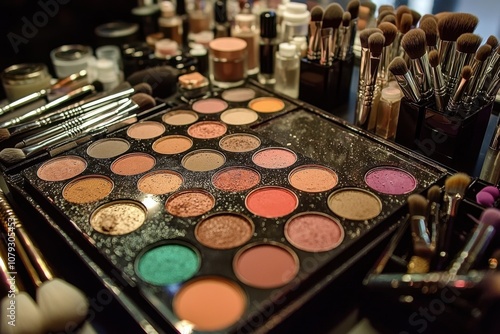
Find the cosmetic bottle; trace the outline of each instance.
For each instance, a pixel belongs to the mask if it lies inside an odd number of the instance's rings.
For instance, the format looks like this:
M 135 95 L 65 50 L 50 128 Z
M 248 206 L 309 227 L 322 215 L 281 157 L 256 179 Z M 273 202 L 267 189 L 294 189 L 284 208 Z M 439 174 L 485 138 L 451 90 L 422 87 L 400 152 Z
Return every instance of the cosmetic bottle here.
M 491 140 L 487 151 L 485 157 L 480 174 L 480 179 L 488 182 L 494 185 L 498 185 L 500 180 L 500 124 L 498 124 Z
M 205 31 L 209 31 L 211 28 L 211 22 L 213 14 L 212 11 L 212 5 L 210 1 L 204 1 L 202 5 L 201 0 L 194 0 L 194 8 L 188 12 L 189 24 L 189 35 L 193 34 L 197 34 Z
M 307 6 L 305 3 L 291 2 L 286 5 L 285 10 L 283 14 L 283 18 L 281 30 L 282 35 L 281 38 L 281 42 L 289 42 L 296 36 L 308 36 L 309 23 L 311 16 L 310 12 L 307 10 Z
M 188 52 L 191 57 L 195 58 L 197 63 L 196 67 L 198 72 L 204 76 L 208 76 L 208 70 L 209 66 L 208 63 L 209 59 L 208 52 L 208 48 L 200 44 L 192 43 L 190 43 L 190 48 L 189 52 Z
M 247 73 L 249 75 L 253 75 L 259 73 L 259 30 L 256 26 L 256 18 L 254 14 L 250 13 L 241 13 L 236 15 L 235 20 L 235 25 L 231 32 L 231 36 L 244 40 L 247 44 L 247 56 L 248 54 Z
M 213 85 L 222 88 L 228 88 L 238 86 L 244 84 L 247 76 L 247 44 L 245 40 L 234 37 L 223 37 L 215 39 L 209 43 L 209 67 L 210 79 Z
M 307 56 L 307 50 L 308 46 L 307 39 L 305 36 L 295 36 L 289 43 L 296 45 L 297 51 L 299 55 L 300 58 L 303 58 Z
M 180 54 L 179 46 L 177 42 L 173 40 L 165 38 L 165 39 L 158 40 L 155 44 L 155 57 L 162 63 L 161 59 L 162 60 L 166 60 L 170 59 L 170 58 Z
M 395 87 L 387 87 L 382 89 L 380 101 L 379 101 L 378 105 L 376 125 L 376 134 L 386 139 L 394 140 L 396 133 L 398 120 L 402 94 L 399 88 Z
M 96 46 L 107 45 L 112 45 L 121 46 L 122 44 L 131 43 L 140 39 L 139 24 L 130 22 L 118 21 L 113 21 L 97 26 L 94 30 L 96 37 Z
M 225 37 L 229 37 L 230 35 L 231 26 L 228 20 L 227 4 L 227 0 L 216 0 L 214 6 L 214 38 Z
M 176 15 L 174 5 L 169 1 L 163 1 L 160 3 L 161 15 L 158 21 L 159 27 L 160 32 L 164 34 L 164 38 L 172 40 L 178 43 L 178 45 L 182 46 L 183 38 L 183 30 L 182 21 L 180 17 Z
M 118 86 L 121 81 L 119 73 L 117 68 L 112 60 L 104 58 L 100 58 L 95 60 L 91 66 L 94 68 L 96 75 L 97 80 L 102 83 L 104 91 L 108 91 Z
M 151 0 L 152 1 L 145 1 L 140 5 L 131 9 L 132 14 L 140 24 L 142 36 L 143 38 L 149 35 L 158 31 L 158 19 L 160 15 L 160 7 L 156 2 Z
M 157 61 L 154 55 L 154 46 L 150 47 L 146 42 L 137 42 L 133 43 L 122 45 L 121 52 L 122 56 L 124 77 L 126 78 L 133 73 L 144 69 L 148 67 L 156 66 Z
M 275 56 L 277 49 L 277 45 L 276 16 L 275 12 L 268 11 L 262 13 L 260 16 L 260 38 L 259 53 L 260 71 L 258 77 L 260 83 L 265 84 L 275 84 L 274 70 Z
M 87 68 L 89 60 L 93 57 L 93 50 L 90 46 L 75 44 L 73 45 L 64 45 L 52 50 L 50 55 L 56 74 L 57 78 L 63 78 L 78 72 Z
M 177 16 L 181 19 L 182 31 L 182 46 L 184 46 L 188 45 L 188 33 L 190 28 L 189 27 L 189 20 L 186 7 L 186 3 L 185 0 L 176 0 L 175 5 L 176 12 Z
M 50 87 L 50 83 L 51 77 L 45 64 L 41 63 L 24 63 L 10 66 L 3 71 L 1 75 L 2 82 L 7 99 L 12 102 L 33 93 Z
M 274 88 L 277 91 L 293 98 L 298 98 L 299 92 L 300 61 L 295 45 L 288 43 L 279 43 L 279 49 L 276 55 L 275 74 L 276 80 Z

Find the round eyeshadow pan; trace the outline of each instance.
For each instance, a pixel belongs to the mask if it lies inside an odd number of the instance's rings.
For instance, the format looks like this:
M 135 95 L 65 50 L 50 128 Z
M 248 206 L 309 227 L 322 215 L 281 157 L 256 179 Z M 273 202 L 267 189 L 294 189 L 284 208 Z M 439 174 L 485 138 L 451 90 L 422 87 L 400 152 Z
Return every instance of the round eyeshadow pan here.
M 63 156 L 50 159 L 39 167 L 37 171 L 37 176 L 41 179 L 45 181 L 62 181 L 67 180 L 76 176 L 80 174 L 85 170 L 87 166 L 87 162 L 83 158 L 76 156 Z
M 167 113 L 162 116 L 162 121 L 166 123 L 167 124 L 175 126 L 179 126 L 191 124 L 197 121 L 198 120 L 198 116 L 195 112 L 187 110 L 175 110 L 177 111 L 172 111 Z
M 130 126 L 127 130 L 127 135 L 132 138 L 137 139 L 149 139 L 154 138 L 159 136 L 165 132 L 165 126 L 159 122 L 153 121 L 141 121 L 143 122 L 136 123 Z
M 165 206 L 166 211 L 175 216 L 182 217 L 192 217 L 201 215 L 211 210 L 215 205 L 215 198 L 209 193 L 203 190 L 187 190 L 171 195 L 167 200 Z
M 211 114 L 218 113 L 226 109 L 228 106 L 227 102 L 217 98 L 207 98 L 209 99 L 205 99 L 199 100 L 193 103 L 192 108 L 195 111 L 204 114 Z
M 194 325 L 194 329 L 201 331 L 213 331 L 222 330 L 236 323 L 243 315 L 246 309 L 247 301 L 245 294 L 240 286 L 233 282 L 219 277 L 209 276 L 193 280 L 183 285 L 173 299 L 173 309 L 178 318 L 186 321 Z
M 172 242 L 153 245 L 145 250 L 137 257 L 135 266 L 137 275 L 143 280 L 151 284 L 160 286 L 181 283 L 191 278 L 198 271 L 200 264 L 200 259 L 198 254 L 192 247 L 179 243 Z
M 91 144 L 87 149 L 87 154 L 93 158 L 102 159 L 110 158 L 115 157 L 124 153 L 130 148 L 130 144 L 127 140 L 120 138 L 105 138 L 97 141 Z
M 248 101 L 252 99 L 256 96 L 256 92 L 253 89 L 249 88 L 232 88 L 234 89 L 229 89 L 224 91 L 221 95 L 224 100 L 231 102 L 244 102 Z
M 289 183 L 295 188 L 307 192 L 321 192 L 329 190 L 335 187 L 338 183 L 338 176 L 334 171 L 326 167 L 317 165 L 303 165 L 293 170 L 289 176 Z
M 103 199 L 110 194 L 113 188 L 113 183 L 110 178 L 100 175 L 90 175 L 81 177 L 72 181 L 65 186 L 62 192 L 62 196 L 69 202 L 79 204 L 92 203 Z
M 227 124 L 234 125 L 245 125 L 250 124 L 254 122 L 258 119 L 258 115 L 256 112 L 246 108 L 232 108 L 234 109 L 229 109 L 225 111 L 221 114 L 221 121 Z
M 403 195 L 411 192 L 417 187 L 417 181 L 411 174 L 399 168 L 388 166 L 380 166 L 382 167 L 377 167 L 370 170 L 365 174 L 365 182 L 372 189 L 384 194 L 395 195 Z
M 278 218 L 292 213 L 298 207 L 298 199 L 294 193 L 285 188 L 269 186 L 270 187 L 264 187 L 258 188 L 249 193 L 245 200 L 245 204 L 248 210 L 256 215 L 267 218 Z
M 327 202 L 330 209 L 337 215 L 344 218 L 352 220 L 359 220 L 359 221 L 371 219 L 377 217 L 380 213 L 382 209 L 382 204 L 379 198 L 370 192 L 362 189 L 354 188 L 342 188 L 332 193 L 329 197 Z
M 223 123 L 215 121 L 203 121 L 194 124 L 189 127 L 187 131 L 190 136 L 195 138 L 202 139 L 210 139 L 217 138 L 225 134 L 227 130 L 227 126 Z
M 260 177 L 259 173 L 251 169 L 243 167 L 231 167 L 218 171 L 212 178 L 212 182 L 215 187 L 221 190 L 226 191 L 232 192 L 243 191 L 247 190 L 257 185 L 260 181 Z
M 166 170 L 160 170 L 151 172 L 141 177 L 138 182 L 138 187 L 139 191 L 149 194 L 159 195 L 169 193 L 175 191 L 180 188 L 183 182 L 182 176 L 178 173 L 172 171 Z
M 104 204 L 95 210 L 90 217 L 90 223 L 94 230 L 102 234 L 115 235 L 122 235 L 130 233 L 142 226 L 146 219 L 147 213 L 146 209 L 138 202 L 121 200 Z
M 196 238 L 201 244 L 214 249 L 229 249 L 243 245 L 252 237 L 254 231 L 254 227 L 251 221 L 247 218 L 241 215 L 232 213 L 220 213 L 210 216 L 201 221 L 195 228 L 195 234 Z
M 221 153 L 217 151 L 213 150 L 197 150 L 191 152 L 184 156 L 181 162 L 182 166 L 188 170 L 201 172 L 204 171 L 209 171 L 221 167 L 225 162 L 225 156 Z
M 328 251 L 337 247 L 343 241 L 344 235 L 344 230 L 338 221 L 334 218 L 318 212 L 306 212 L 292 217 L 285 225 L 284 232 L 287 239 L 292 245 L 304 251 L 311 252 L 319 252 Z
M 178 135 L 171 135 L 169 136 L 161 137 L 154 142 L 152 146 L 153 150 L 158 153 L 163 154 L 176 154 L 184 152 L 191 148 L 194 142 L 189 138 L 184 136 Z
M 294 252 L 283 245 L 272 244 L 260 244 L 247 246 L 239 251 L 236 255 L 233 261 L 233 269 L 236 275 L 241 281 L 250 286 L 258 288 L 267 289 L 279 287 L 288 283 L 298 274 L 299 262 L 297 255 Z
M 226 136 L 220 140 L 219 145 L 223 150 L 231 152 L 241 153 L 251 151 L 257 148 L 262 144 L 259 138 L 253 135 L 241 133 L 242 134 L 234 134 Z
M 144 153 L 135 152 L 124 155 L 116 159 L 111 165 L 111 169 L 115 174 L 127 176 L 140 174 L 144 172 L 148 171 L 153 168 L 156 163 L 156 161 L 154 157 L 148 154 Z
M 283 148 L 268 148 L 260 150 L 253 155 L 252 160 L 255 164 L 261 167 L 271 169 L 277 169 L 284 168 L 288 167 L 292 165 L 297 161 L 297 157 L 295 153 L 287 149 Z
M 250 101 L 249 104 L 249 108 L 250 108 L 255 111 L 262 113 L 271 113 L 280 111 L 284 109 L 285 107 L 285 103 L 281 99 L 273 97 L 260 97 L 262 98 L 257 98 Z

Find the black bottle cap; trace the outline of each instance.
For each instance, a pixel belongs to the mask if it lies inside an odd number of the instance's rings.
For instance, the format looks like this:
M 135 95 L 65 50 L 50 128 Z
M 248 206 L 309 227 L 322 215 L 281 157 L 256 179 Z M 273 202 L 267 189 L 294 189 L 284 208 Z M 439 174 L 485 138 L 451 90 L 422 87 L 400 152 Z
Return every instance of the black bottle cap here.
M 276 38 L 277 34 L 277 22 L 276 13 L 273 11 L 267 11 L 260 14 L 260 36 L 264 38 Z
M 183 15 L 187 14 L 185 3 L 185 0 L 177 0 L 176 3 L 176 14 L 179 15 Z
M 214 16 L 215 22 L 220 23 L 225 23 L 228 21 L 226 0 L 218 0 L 215 2 L 214 11 Z

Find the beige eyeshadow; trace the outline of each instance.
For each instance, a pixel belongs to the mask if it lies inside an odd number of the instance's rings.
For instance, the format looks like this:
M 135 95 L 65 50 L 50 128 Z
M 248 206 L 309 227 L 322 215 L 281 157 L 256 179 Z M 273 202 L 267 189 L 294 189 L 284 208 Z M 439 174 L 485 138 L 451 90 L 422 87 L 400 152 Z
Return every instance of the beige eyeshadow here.
M 221 166 L 225 163 L 225 156 L 219 152 L 214 150 L 198 150 L 192 152 L 188 154 L 183 158 L 181 162 L 184 167 L 189 170 L 194 171 L 207 171 L 215 169 Z
M 65 186 L 62 192 L 63 197 L 69 202 L 79 204 L 91 203 L 103 199 L 110 194 L 113 188 L 113 181 L 107 177 L 99 175 L 91 175 L 89 176 L 81 177 L 72 181 Z
M 47 181 L 60 181 L 67 180 L 80 174 L 86 169 L 87 163 L 84 159 L 77 156 L 65 156 L 63 157 L 57 157 L 50 160 L 44 163 L 37 171 L 37 176 L 41 179 Z
M 354 220 L 368 220 L 377 217 L 380 213 L 382 209 L 382 204 L 379 198 L 370 192 L 362 189 L 354 188 L 344 188 L 334 192 L 328 197 L 328 207 L 337 215 L 344 218 Z
M 131 125 L 127 130 L 127 135 L 132 138 L 137 139 L 148 139 L 157 137 L 164 133 L 165 129 L 164 125 L 158 122 L 154 121 L 144 121 Z
M 289 176 L 289 183 L 295 188 L 307 192 L 320 192 L 329 190 L 335 187 L 338 182 L 338 177 L 336 173 L 330 169 L 319 165 L 304 165 L 293 170 Z
M 191 124 L 198 120 L 198 116 L 195 112 L 187 110 L 175 110 L 177 111 L 172 111 L 165 114 L 162 117 L 163 122 L 170 125 L 178 126 Z
M 183 183 L 183 179 L 181 175 L 175 172 L 167 170 L 161 170 L 152 172 L 145 175 L 138 181 L 138 188 L 141 192 L 149 194 L 153 194 L 157 195 L 169 193 L 177 190 Z
M 124 155 L 116 159 L 111 165 L 111 169 L 115 174 L 122 175 L 136 175 L 147 171 L 153 168 L 156 163 L 156 161 L 154 157 L 148 154 L 135 152 Z
M 100 233 L 112 235 L 122 235 L 130 233 L 140 227 L 145 222 L 147 214 L 146 213 L 146 209 L 140 204 L 133 201 L 117 201 L 109 203 L 103 205 L 94 211 L 90 218 L 90 223 L 93 228 Z
M 220 140 L 219 145 L 223 150 L 231 152 L 246 152 L 251 151 L 257 148 L 262 144 L 259 138 L 253 135 L 242 133 L 239 134 L 234 134 L 226 136 Z
M 126 152 L 130 148 L 130 144 L 127 140 L 120 138 L 106 138 L 97 141 L 90 145 L 87 150 L 87 154 L 94 158 L 102 159 L 115 157 Z
M 158 139 L 153 143 L 152 147 L 154 151 L 163 154 L 174 154 L 181 153 L 190 149 L 194 142 L 190 138 L 183 136 L 177 135 L 168 136 L 162 137 Z

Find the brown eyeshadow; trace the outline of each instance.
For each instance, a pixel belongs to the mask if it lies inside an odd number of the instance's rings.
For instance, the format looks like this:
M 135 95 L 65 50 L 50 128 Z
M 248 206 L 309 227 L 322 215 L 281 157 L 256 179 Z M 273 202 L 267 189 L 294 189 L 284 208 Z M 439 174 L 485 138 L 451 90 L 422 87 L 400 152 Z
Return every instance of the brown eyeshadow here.
M 153 168 L 156 163 L 156 161 L 154 157 L 148 154 L 135 152 L 124 155 L 118 158 L 113 162 L 111 166 L 111 170 L 116 174 L 121 175 L 135 175 L 140 174 L 149 170 Z
M 62 192 L 63 197 L 69 202 L 79 204 L 91 203 L 103 199 L 110 194 L 113 188 L 113 181 L 107 177 L 99 175 L 90 175 L 92 176 L 87 176 L 76 179 L 66 185 Z
M 181 175 L 176 172 L 165 170 L 151 172 L 145 175 L 138 181 L 138 188 L 141 192 L 149 194 L 153 194 L 158 195 L 172 192 L 177 190 L 183 183 L 183 179 Z
M 169 197 L 166 202 L 165 207 L 166 211 L 175 216 L 184 217 L 191 217 L 201 215 L 207 212 L 213 208 L 215 204 L 215 200 L 213 196 L 209 193 L 205 191 L 201 190 L 190 190 L 177 193 Z
M 245 243 L 251 238 L 254 230 L 252 222 L 245 217 L 237 214 L 227 213 L 223 213 L 219 214 L 213 215 L 205 219 L 198 224 L 195 231 L 195 236 L 199 242 L 208 247 L 216 249 L 228 249 L 243 245 Z

